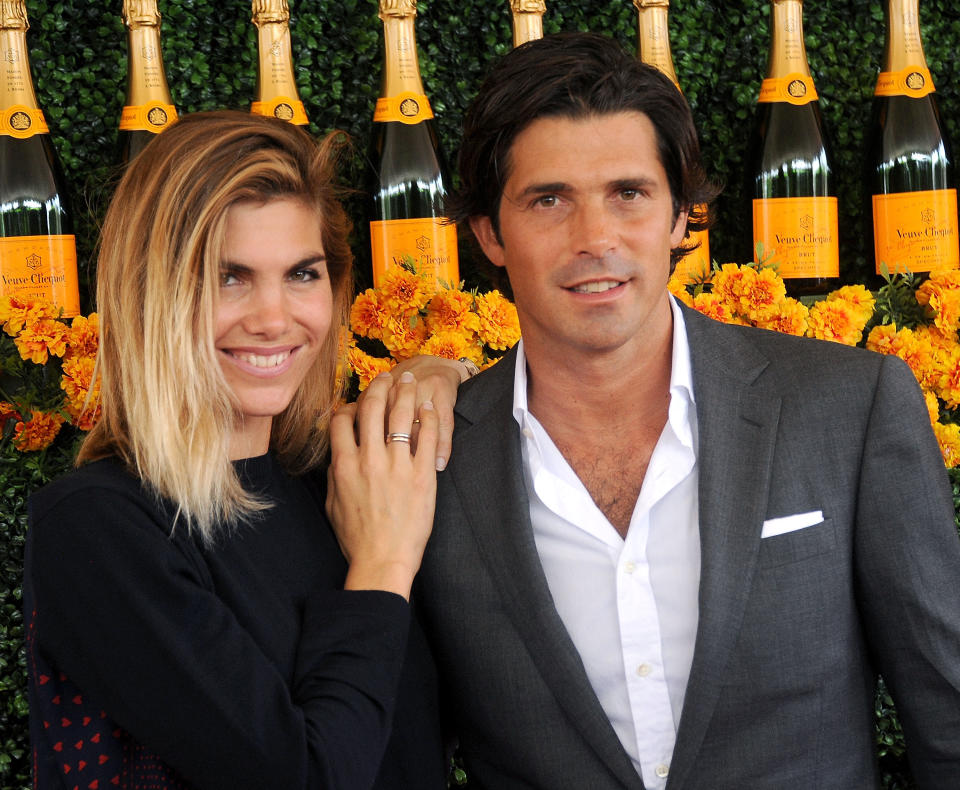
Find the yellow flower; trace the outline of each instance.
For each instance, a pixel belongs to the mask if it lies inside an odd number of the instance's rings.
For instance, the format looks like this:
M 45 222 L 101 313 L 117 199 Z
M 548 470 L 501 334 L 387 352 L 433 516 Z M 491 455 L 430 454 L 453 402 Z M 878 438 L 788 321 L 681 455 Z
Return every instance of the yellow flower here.
M 863 324 L 859 319 L 859 315 L 854 313 L 844 301 L 825 301 L 816 302 L 809 310 L 807 335 L 815 338 L 837 342 L 848 345 L 855 345 L 862 339 Z
M 411 317 L 401 314 L 389 316 L 384 324 L 381 340 L 396 360 L 401 361 L 417 354 L 427 335 L 425 323 L 416 315 Z
M 450 289 L 441 291 L 434 295 L 427 306 L 426 323 L 429 332 L 435 333 L 441 330 L 456 330 L 472 334 L 478 332 L 480 328 L 480 318 L 472 309 L 474 300 L 472 295 L 459 290 Z
M 88 356 L 74 356 L 66 359 L 63 364 L 61 386 L 67 397 L 65 408 L 73 424 L 82 430 L 90 430 L 99 418 L 100 412 L 99 398 L 100 394 L 100 382 L 98 378 L 94 384 L 89 404 L 87 404 L 87 396 L 91 389 L 95 364 L 94 359 Z
M 358 386 L 360 391 L 364 391 L 371 381 L 382 372 L 387 372 L 393 367 L 394 363 L 391 359 L 371 356 L 355 346 L 351 346 L 347 352 L 348 364 L 358 378 Z
M 895 324 L 876 325 L 869 334 L 866 343 L 866 348 L 877 353 L 897 355 L 902 346 L 907 333 L 912 334 L 911 330 L 905 329 L 902 333 L 898 331 Z
M 924 391 L 924 395 L 925 403 L 931 423 L 935 425 L 939 421 L 940 405 L 939 400 L 935 394 L 929 391 Z
M 719 270 L 714 272 L 712 280 L 712 293 L 721 301 L 726 304 L 730 312 L 735 312 L 739 309 L 740 297 L 744 290 L 744 281 L 755 278 L 756 270 L 748 266 L 742 266 L 732 263 L 721 265 Z
M 784 282 L 772 268 L 765 268 L 759 271 L 748 267 L 749 275 L 745 272 L 739 283 L 740 289 L 738 301 L 734 311 L 751 322 L 760 321 L 776 312 L 779 304 L 786 297 L 786 290 Z
M 736 323 L 727 303 L 719 296 L 715 293 L 701 293 L 693 297 L 691 307 L 706 316 L 715 320 L 726 323 Z
M 26 325 L 14 339 L 16 345 L 22 359 L 32 361 L 37 364 L 45 364 L 50 355 L 62 357 L 66 350 L 66 337 L 68 329 L 65 324 L 55 319 L 47 318 L 41 318 Z
M 960 351 L 956 350 L 948 354 L 944 354 L 936 370 L 932 371 L 928 377 L 931 381 L 932 385 L 931 389 L 951 408 L 957 408 L 960 404 Z
M 64 420 L 59 414 L 36 411 L 28 422 L 18 421 L 14 429 L 13 443 L 16 448 L 23 452 L 35 451 L 44 449 L 50 445 L 56 437 Z
M 927 306 L 937 328 L 945 334 L 954 334 L 960 324 L 960 289 L 949 284 L 953 281 L 942 275 L 934 274 L 916 290 L 916 297 L 919 304 Z
M 847 285 L 833 291 L 826 297 L 826 301 L 842 301 L 858 314 L 863 326 L 873 316 L 875 300 L 871 292 L 862 285 Z
M 667 285 L 668 291 L 678 299 L 682 303 L 689 307 L 693 307 L 693 299 L 686 287 L 687 278 L 680 274 L 680 268 L 675 268 L 668 281 Z
M 43 318 L 54 318 L 59 314 L 59 310 L 52 304 L 41 300 L 33 301 L 25 300 L 15 296 L 0 297 L 0 321 L 3 325 L 4 330 L 9 336 L 14 336 L 28 324 L 35 322 Z
M 383 307 L 391 316 L 404 315 L 411 315 L 422 309 L 430 299 L 432 294 L 429 288 L 429 284 L 425 278 L 409 271 L 401 266 L 396 265 L 389 268 L 379 289 L 380 295 L 380 301 Z
M 426 340 L 420 348 L 420 353 L 456 360 L 467 357 L 479 365 L 483 360 L 482 348 L 472 335 L 467 335 L 455 329 L 441 329 Z
M 938 441 L 945 466 L 949 468 L 957 466 L 960 461 L 960 425 L 950 423 L 946 424 L 935 422 L 933 426 L 934 433 Z
M 479 336 L 482 343 L 496 350 L 505 350 L 515 345 L 520 338 L 520 327 L 515 305 L 504 297 L 498 290 L 494 290 L 476 297 L 476 311 L 480 320 Z
M 99 341 L 99 323 L 98 314 L 94 312 L 88 318 L 81 315 L 74 317 L 66 334 L 67 357 L 84 356 L 95 357 L 98 349 Z
M 378 294 L 374 289 L 368 289 L 357 296 L 351 308 L 350 317 L 350 327 L 357 334 L 363 337 L 381 339 L 383 327 L 389 315 L 389 311 L 382 304 Z
M 923 336 L 906 330 L 900 334 L 903 341 L 896 355 L 906 362 L 923 388 L 934 389 L 940 376 L 939 369 L 936 363 L 936 358 L 934 350 Z
M 791 335 L 802 336 L 807 332 L 809 310 L 803 303 L 790 297 L 786 297 L 776 305 L 776 311 L 756 322 L 755 326 Z

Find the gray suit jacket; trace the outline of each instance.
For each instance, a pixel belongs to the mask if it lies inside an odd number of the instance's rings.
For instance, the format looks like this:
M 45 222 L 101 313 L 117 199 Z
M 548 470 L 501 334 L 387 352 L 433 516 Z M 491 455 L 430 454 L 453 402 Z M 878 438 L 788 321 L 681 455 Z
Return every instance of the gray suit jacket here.
M 923 788 L 960 788 L 960 549 L 947 479 L 916 382 L 901 361 L 838 345 L 723 325 L 686 310 L 699 429 L 699 488 L 702 564 L 695 652 L 668 782 L 668 790 L 854 790 L 877 787 L 873 707 L 876 672 L 882 672 L 898 704 L 913 769 Z M 491 790 L 600 790 L 643 787 L 589 684 L 578 654 L 556 611 L 535 548 L 522 474 L 518 426 L 512 416 L 513 354 L 461 389 L 451 464 L 440 477 L 436 523 L 419 579 L 419 600 L 446 687 L 448 705 L 471 786 Z M 822 509 L 826 521 L 816 526 L 761 540 L 763 520 Z

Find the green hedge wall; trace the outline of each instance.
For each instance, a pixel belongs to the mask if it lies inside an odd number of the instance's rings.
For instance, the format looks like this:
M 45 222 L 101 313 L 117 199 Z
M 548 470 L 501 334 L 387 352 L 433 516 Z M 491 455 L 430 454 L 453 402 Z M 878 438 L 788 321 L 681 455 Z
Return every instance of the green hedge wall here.
M 36 87 L 74 194 L 81 270 L 91 277 L 97 225 L 115 175 L 116 126 L 125 93 L 126 35 L 120 18 L 121 0 L 26 0 L 32 26 L 28 40 Z M 708 170 L 727 187 L 715 206 L 710 250 L 717 261 L 748 260 L 749 213 L 743 190 L 745 147 L 751 128 L 759 84 L 764 74 L 769 38 L 768 3 L 758 0 L 672 0 L 671 38 L 677 73 L 698 122 Z M 868 271 L 861 175 L 873 85 L 882 55 L 884 34 L 883 5 L 875 0 L 833 0 L 809 4 L 804 14 L 807 50 L 832 144 L 839 184 L 841 261 L 847 281 L 856 281 Z M 381 72 L 380 27 L 374 0 L 290 0 L 298 85 L 315 133 L 337 128 L 348 132 L 364 150 Z M 174 100 L 181 112 L 227 107 L 247 109 L 255 86 L 255 36 L 247 0 L 160 0 L 165 64 Z M 18 455 L 5 440 L 0 450 L 0 787 L 17 788 L 29 786 L 20 589 L 26 494 L 67 465 L 69 443 L 30 458 Z M 454 162 L 460 117 L 489 62 L 512 47 L 508 0 L 491 3 L 466 0 L 421 0 L 417 27 L 423 77 L 448 159 Z M 948 130 L 958 142 L 960 65 L 955 56 L 960 39 L 960 10 L 954 0 L 922 0 L 920 12 L 926 52 Z M 548 1 L 545 32 L 576 29 L 606 32 L 632 50 L 636 45 L 636 12 L 631 2 Z M 886 741 L 887 788 L 908 787 L 896 725 L 881 697 L 881 730 Z M 368 260 L 360 199 L 350 203 L 358 226 L 355 251 L 362 271 Z M 471 284 L 482 283 L 486 270 L 465 247 L 461 252 L 463 272 Z M 366 168 L 359 152 L 343 168 L 346 182 L 360 184 Z

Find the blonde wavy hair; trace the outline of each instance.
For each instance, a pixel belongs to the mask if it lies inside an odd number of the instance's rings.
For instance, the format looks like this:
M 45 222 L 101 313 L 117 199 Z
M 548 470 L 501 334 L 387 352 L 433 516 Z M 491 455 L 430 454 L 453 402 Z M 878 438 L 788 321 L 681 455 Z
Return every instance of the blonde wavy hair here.
M 273 420 L 271 448 L 284 468 L 297 475 L 317 465 L 326 454 L 328 418 L 340 397 L 337 373 L 341 328 L 346 322 L 352 288 L 349 222 L 339 202 L 334 176 L 336 133 L 318 143 L 304 131 L 288 123 L 238 112 L 225 111 L 187 115 L 151 142 L 129 166 L 117 188 L 103 223 L 97 273 L 97 304 L 102 332 L 97 366 L 102 378 L 102 418 L 84 439 L 77 464 L 117 455 L 149 488 L 175 505 L 179 519 L 210 543 L 221 525 L 239 522 L 269 505 L 244 490 L 228 457 L 228 437 L 239 416 L 214 348 L 214 317 L 228 209 L 240 201 L 264 202 L 280 198 L 296 198 L 316 210 L 333 294 L 332 326 L 315 364 L 287 409 Z

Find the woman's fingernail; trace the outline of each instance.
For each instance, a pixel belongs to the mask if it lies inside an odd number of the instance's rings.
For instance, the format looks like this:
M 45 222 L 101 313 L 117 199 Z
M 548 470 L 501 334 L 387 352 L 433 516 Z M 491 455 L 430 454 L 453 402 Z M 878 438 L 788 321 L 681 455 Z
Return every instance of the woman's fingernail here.
M 402 374 L 400 378 L 400 382 L 404 383 L 408 383 L 414 380 L 414 376 L 411 372 L 407 371 Z
M 426 400 L 428 401 L 424 401 L 421 405 L 421 408 L 425 410 L 433 410 L 434 408 L 432 401 Z
M 439 455 L 436 459 L 436 463 L 435 465 L 436 471 L 440 472 L 444 471 L 447 462 L 445 458 Z

